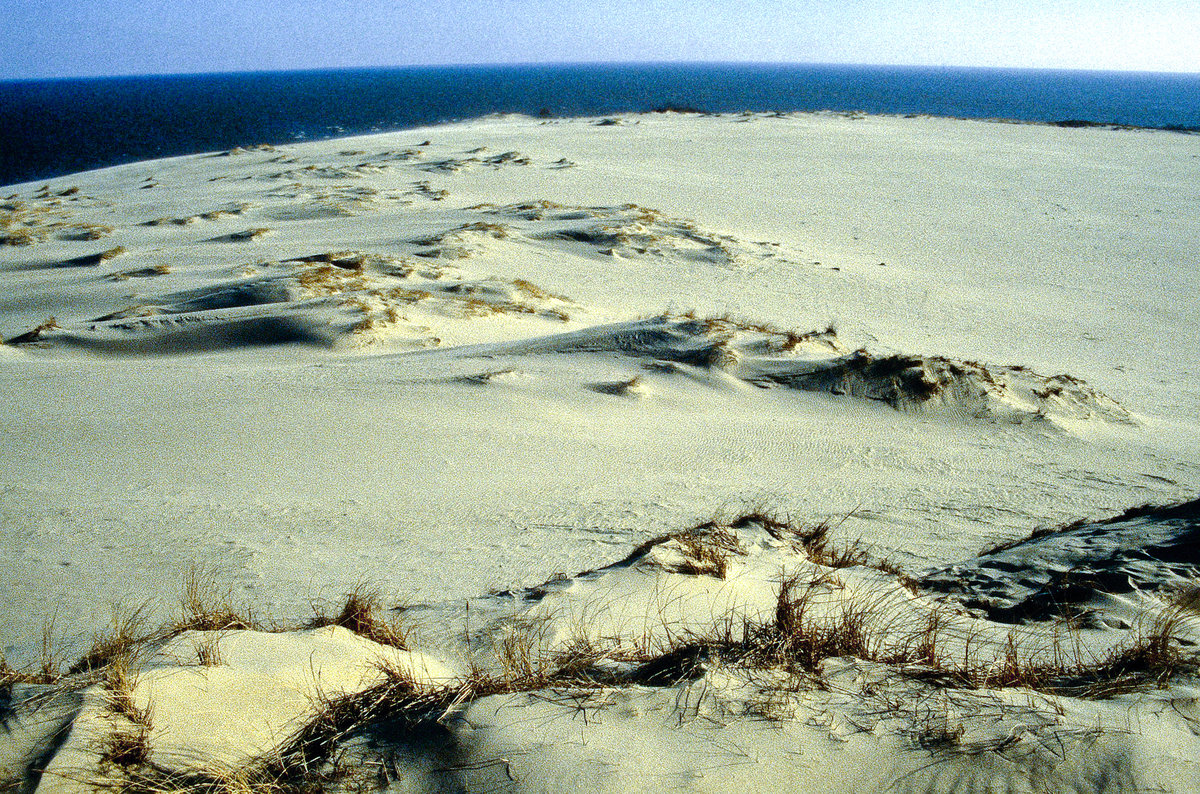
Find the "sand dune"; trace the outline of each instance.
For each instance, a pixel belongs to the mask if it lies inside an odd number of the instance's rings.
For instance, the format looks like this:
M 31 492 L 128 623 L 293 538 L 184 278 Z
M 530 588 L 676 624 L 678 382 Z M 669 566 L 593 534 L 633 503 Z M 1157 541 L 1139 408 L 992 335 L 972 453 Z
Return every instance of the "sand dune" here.
M 549 121 L 507 117 L 431 129 L 151 161 L 7 189 L 0 211 L 0 373 L 8 407 L 0 415 L 0 568 L 8 596 L 0 608 L 0 785 L 23 791 L 385 790 L 390 791 L 1188 791 L 1195 790 L 1196 567 L 1191 550 L 1200 477 L 1197 245 L 1195 138 L 1171 133 L 830 114 L 658 115 Z

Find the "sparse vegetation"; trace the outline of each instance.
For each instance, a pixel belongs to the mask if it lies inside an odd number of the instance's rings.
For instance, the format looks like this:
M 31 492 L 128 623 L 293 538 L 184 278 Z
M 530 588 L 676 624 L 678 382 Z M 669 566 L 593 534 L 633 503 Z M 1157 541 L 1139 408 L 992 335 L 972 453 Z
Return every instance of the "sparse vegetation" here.
M 1009 632 L 1006 639 L 981 641 L 968 616 L 930 600 L 913 600 L 886 588 L 852 594 L 846 568 L 858 566 L 895 570 L 874 559 L 859 543 L 835 544 L 830 537 L 841 524 L 798 525 L 789 518 L 757 508 L 730 519 L 716 519 L 642 544 L 626 561 L 691 576 L 730 577 L 734 560 L 748 553 L 743 531 L 760 530 L 821 568 L 792 570 L 780 577 L 773 611 L 756 620 L 729 614 L 703 636 L 681 631 L 663 643 L 594 636 L 585 626 L 564 643 L 552 612 L 526 612 L 496 623 L 492 646 L 494 670 L 473 669 L 451 683 L 420 684 L 406 665 L 392 658 L 378 662 L 383 681 L 362 691 L 319 700 L 314 715 L 274 752 L 238 769 L 179 773 L 156 766 L 151 759 L 152 714 L 136 697 L 136 656 L 147 644 L 192 629 L 211 632 L 196 644 L 197 663 L 206 667 L 223 664 L 217 645 L 224 631 L 260 627 L 207 572 L 193 568 L 185 582 L 182 619 L 156 632 L 144 630 L 143 610 L 117 615 L 110 633 L 94 638 L 93 647 L 67 672 L 101 683 L 115 724 L 99 746 L 101 779 L 96 787 L 125 792 L 319 792 L 358 783 L 369 789 L 388 782 L 343 762 L 345 747 L 384 724 L 426 730 L 488 695 L 547 691 L 587 700 L 603 689 L 630 685 L 668 686 L 700 677 L 716 663 L 758 683 L 762 697 L 747 705 L 747 714 L 775 720 L 791 717 L 797 693 L 831 686 L 824 677 L 830 659 L 853 659 L 875 667 L 903 693 L 906 686 L 937 693 L 1018 688 L 1053 696 L 1101 698 L 1165 684 L 1181 673 L 1197 671 L 1195 657 L 1176 638 L 1195 594 L 1186 591 L 1175 608 L 1096 659 L 1088 655 L 1070 623 Z M 409 630 L 397 620 L 385 618 L 381 590 L 359 583 L 335 608 L 313 604 L 314 616 L 300 628 L 340 626 L 380 644 L 403 650 L 411 647 Z M 909 734 L 915 747 L 934 753 L 954 753 L 966 746 L 964 720 L 931 702 L 914 709 Z M 0 688 L 31 679 L 0 660 Z M 46 680 L 58 680 L 57 665 L 46 663 Z
M 273 234 L 274 230 L 264 227 L 256 227 L 233 233 L 227 236 L 229 241 L 239 241 L 256 240 L 268 235 Z
M 122 665 L 127 668 L 129 659 L 140 648 L 155 637 L 155 633 L 146 631 L 147 615 L 147 605 L 125 612 L 115 609 L 111 626 L 107 633 L 93 635 L 92 647 L 68 669 L 68 674 L 85 673 L 108 668 L 114 664 Z
M 168 274 L 173 272 L 171 267 L 166 264 L 159 264 L 154 266 L 115 272 L 106 277 L 113 281 L 122 281 L 132 278 L 145 278 Z
M 30 228 L 9 228 L 0 233 L 0 244 L 12 246 L 29 246 L 42 241 L 45 239 L 45 233 L 39 230 Z
M 235 606 L 232 599 L 232 589 L 218 586 L 212 573 L 202 568 L 192 567 L 186 575 L 181 603 L 182 618 L 170 627 L 172 634 L 188 630 L 217 631 L 244 629 L 262 629 L 261 624 L 257 623 L 249 610 Z
M 57 322 L 55 317 L 52 316 L 31 330 L 27 332 L 5 340 L 5 344 L 14 345 L 24 344 L 35 342 L 44 334 L 50 331 L 62 328 Z
M 313 606 L 315 614 L 306 626 L 313 628 L 336 625 L 347 629 L 374 642 L 403 650 L 408 648 L 408 631 L 399 621 L 381 618 L 379 613 L 383 611 L 381 590 L 361 582 L 347 596 L 339 612 L 335 615 L 329 614 L 317 605 Z
M 223 664 L 223 658 L 220 651 L 220 633 L 210 633 L 198 643 L 196 647 L 197 661 L 201 666 L 208 667 L 218 666 Z
M 745 555 L 745 550 L 736 536 L 727 528 L 716 525 L 701 525 L 694 529 L 669 536 L 669 540 L 677 544 L 681 548 L 685 561 L 673 569 L 678 572 L 696 575 L 708 575 L 723 579 L 727 577 L 729 561 L 733 555 Z
M 112 776 L 104 780 L 121 780 L 130 772 L 134 772 L 146 764 L 151 750 L 149 735 L 152 727 L 150 707 L 138 707 L 134 698 L 136 679 L 131 667 L 137 648 L 127 647 L 106 660 L 101 683 L 107 694 L 106 704 L 113 721 L 113 728 L 104 735 L 96 749 L 99 755 L 98 768 L 101 774 Z
M 86 224 L 73 224 L 64 226 L 60 234 L 63 239 L 81 241 L 95 241 L 115 232 L 114 227 L 106 225 L 85 223 Z

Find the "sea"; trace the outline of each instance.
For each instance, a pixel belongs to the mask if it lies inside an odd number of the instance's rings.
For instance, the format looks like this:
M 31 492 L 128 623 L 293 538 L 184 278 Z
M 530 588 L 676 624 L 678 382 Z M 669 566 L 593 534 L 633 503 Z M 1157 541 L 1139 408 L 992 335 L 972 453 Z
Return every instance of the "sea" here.
M 404 129 L 504 113 L 554 117 L 590 116 L 669 109 L 709 112 L 850 111 L 1158 128 L 1184 132 L 1200 132 L 1200 74 L 1183 74 L 931 67 L 672 63 L 657 64 L 526 65 L 383 68 L 39 80 L 0 81 L 0 186 L 129 162 L 262 143 L 275 144 Z

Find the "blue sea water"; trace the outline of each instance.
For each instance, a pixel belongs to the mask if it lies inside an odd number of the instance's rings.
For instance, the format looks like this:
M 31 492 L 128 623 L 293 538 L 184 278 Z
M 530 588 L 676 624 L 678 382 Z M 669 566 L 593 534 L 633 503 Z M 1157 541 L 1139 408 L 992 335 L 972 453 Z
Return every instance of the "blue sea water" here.
M 998 69 L 821 65 L 616 64 L 436 67 L 10 81 L 0 82 L 0 185 L 127 162 L 260 143 L 275 143 L 408 128 L 502 112 L 576 116 L 683 107 L 713 112 L 830 110 L 1047 121 L 1075 121 L 1177 129 L 1200 129 L 1200 75 Z

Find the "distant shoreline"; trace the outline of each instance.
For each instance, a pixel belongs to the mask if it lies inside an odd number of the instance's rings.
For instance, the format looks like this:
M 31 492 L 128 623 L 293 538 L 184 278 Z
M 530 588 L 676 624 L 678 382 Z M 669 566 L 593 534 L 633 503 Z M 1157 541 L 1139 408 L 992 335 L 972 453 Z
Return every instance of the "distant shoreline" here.
M 1165 126 L 1150 126 L 1068 119 L 1053 121 L 1039 121 L 1014 118 L 990 118 L 943 115 L 923 113 L 913 114 L 877 113 L 823 109 L 803 111 L 740 111 L 714 112 L 698 109 L 665 108 L 646 111 L 593 115 L 540 117 L 517 113 L 491 113 L 470 118 L 456 119 L 393 129 L 350 132 L 311 140 L 316 141 L 349 140 L 362 137 L 486 121 L 494 118 L 522 116 L 531 120 L 582 122 L 595 119 L 647 116 L 669 114 L 708 116 L 728 116 L 751 115 L 784 117 L 788 116 L 829 114 L 849 117 L 878 118 L 929 119 L 983 123 L 1054 127 L 1065 129 L 1099 129 L 1117 132 L 1163 132 L 1190 135 L 1200 134 L 1200 126 L 1169 125 Z M 24 184 L 45 182 L 86 172 L 176 157 L 183 157 L 233 149 L 266 146 L 276 147 L 311 142 L 304 139 L 249 141 L 234 142 L 220 149 L 189 151 L 158 155 L 112 163 L 97 164 L 92 167 L 51 173 L 19 181 L 0 184 L 0 192 Z
M 7 81 L 0 83 L 0 186 L 127 163 L 261 143 L 280 144 L 403 130 L 478 119 L 495 113 L 574 118 L 649 112 L 662 108 L 699 109 L 714 113 L 761 112 L 852 112 L 876 115 L 908 115 L 1189 132 L 1200 131 L 1200 75 L 950 68 L 746 64 L 612 64 L 577 66 L 450 67 Z

